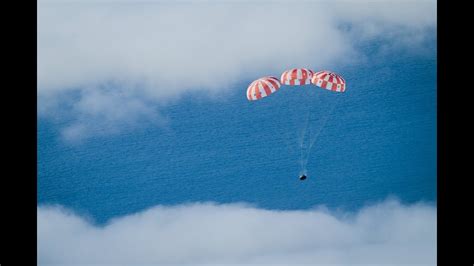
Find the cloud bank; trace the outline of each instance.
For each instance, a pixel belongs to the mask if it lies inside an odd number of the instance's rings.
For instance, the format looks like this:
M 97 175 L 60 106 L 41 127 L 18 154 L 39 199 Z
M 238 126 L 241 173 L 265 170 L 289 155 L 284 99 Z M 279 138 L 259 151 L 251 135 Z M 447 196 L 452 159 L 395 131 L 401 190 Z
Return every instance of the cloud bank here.
M 72 265 L 142 265 L 146 264 L 171 265 L 177 264 L 188 265 L 225 264 L 245 265 L 277 264 L 281 265 L 314 264 L 337 264 L 341 265 L 362 264 L 419 264 L 436 265 L 436 207 L 422 203 L 404 206 L 395 200 L 388 200 L 381 203 L 366 207 L 354 213 L 339 211 L 330 211 L 322 207 L 303 211 L 281 211 L 260 209 L 244 204 L 231 204 L 199 203 L 169 207 L 159 206 L 134 214 L 114 219 L 104 226 L 96 226 L 88 220 L 60 207 L 44 206 L 38 207 L 38 265 L 55 265 L 59 264 Z
M 265 75 L 276 75 L 289 68 L 303 66 L 315 69 L 328 68 L 336 70 L 341 66 L 359 62 L 364 56 L 357 48 L 357 44 L 378 37 L 389 39 L 392 45 L 405 45 L 414 46 L 422 40 L 427 30 L 436 28 L 436 1 L 367 1 L 229 1 L 224 3 L 208 1 L 173 2 L 157 1 L 92 1 L 38 1 L 38 82 L 39 110 L 41 115 L 57 115 L 66 111 L 53 104 L 69 92 L 76 92 L 73 103 L 65 109 L 77 117 L 66 135 L 70 137 L 91 129 L 90 124 L 102 125 L 102 129 L 115 128 L 118 123 L 144 118 L 150 120 L 159 115 L 158 108 L 190 91 L 202 92 L 215 97 L 225 97 L 232 86 L 243 80 L 252 80 Z M 131 100 L 147 107 L 125 106 L 127 116 L 103 120 L 104 112 L 113 113 L 116 109 L 107 107 Z M 84 113 L 82 103 L 91 101 L 106 105 Z M 89 99 L 97 94 L 101 95 L 101 102 Z

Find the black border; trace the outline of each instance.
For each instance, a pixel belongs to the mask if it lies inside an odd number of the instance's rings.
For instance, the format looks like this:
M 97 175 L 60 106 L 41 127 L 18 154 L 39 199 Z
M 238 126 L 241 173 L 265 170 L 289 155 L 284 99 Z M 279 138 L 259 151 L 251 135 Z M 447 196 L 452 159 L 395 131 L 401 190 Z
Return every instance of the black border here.
M 37 1 L 15 2 L 18 6 L 13 7 L 11 2 L 2 4 L 2 30 L 2 48 L 3 53 L 2 68 L 2 114 L 5 119 L 2 124 L 3 144 L 1 161 L 3 166 L 0 187 L 1 202 L 0 217 L 1 230 L 0 235 L 0 265 L 37 265 L 37 140 L 36 136 L 37 126 Z
M 437 177 L 437 235 L 438 265 L 466 265 L 474 265 L 472 243 L 473 239 L 472 228 L 472 205 L 471 188 L 472 170 L 467 168 L 474 166 L 474 163 L 468 161 L 472 158 L 468 144 L 472 138 L 472 117 L 470 109 L 474 104 L 469 102 L 473 100 L 469 95 L 471 84 L 464 85 L 462 79 L 468 80 L 473 76 L 468 53 L 474 46 L 469 46 L 472 42 L 472 38 L 468 32 L 473 32 L 467 28 L 472 15 L 467 14 L 471 9 L 466 6 L 462 6 L 460 1 L 452 2 L 438 0 L 437 15 L 437 86 L 437 156 L 438 160 Z M 455 77 L 465 77 L 454 83 Z

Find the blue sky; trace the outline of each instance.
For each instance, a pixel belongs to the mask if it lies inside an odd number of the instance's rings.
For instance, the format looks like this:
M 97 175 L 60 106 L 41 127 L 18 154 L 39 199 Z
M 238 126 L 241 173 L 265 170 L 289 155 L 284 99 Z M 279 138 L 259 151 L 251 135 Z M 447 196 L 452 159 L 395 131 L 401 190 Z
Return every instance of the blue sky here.
M 233 2 L 218 4 L 197 1 L 175 4 L 164 2 L 131 3 L 39 1 L 38 8 L 38 254 L 40 264 L 63 263 L 125 263 L 207 264 L 315 263 L 436 263 L 436 1 L 261 2 Z M 349 85 L 346 94 L 333 94 L 310 85 L 298 89 L 286 86 L 270 97 L 250 104 L 244 94 L 249 83 L 262 76 L 279 76 L 285 69 L 303 66 L 315 70 L 330 69 L 342 75 Z M 314 133 L 321 129 L 308 159 L 308 181 L 299 182 L 299 135 L 308 110 L 312 121 L 307 128 Z M 327 112 L 337 100 L 333 113 Z M 324 116 L 329 118 L 322 128 Z

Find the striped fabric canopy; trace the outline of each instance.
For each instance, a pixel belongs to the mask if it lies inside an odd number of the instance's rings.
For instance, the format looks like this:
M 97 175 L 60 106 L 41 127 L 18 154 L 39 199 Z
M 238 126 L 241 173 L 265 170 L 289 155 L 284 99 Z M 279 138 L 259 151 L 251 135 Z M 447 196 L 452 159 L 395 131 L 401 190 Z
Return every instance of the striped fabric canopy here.
M 320 71 L 313 74 L 311 82 L 315 85 L 322 88 L 333 91 L 338 92 L 344 92 L 346 89 L 346 85 L 345 81 L 342 77 L 335 73 L 330 71 L 324 70 L 325 71 Z
M 274 77 L 263 77 L 254 81 L 248 86 L 247 91 L 247 98 L 249 101 L 258 100 L 267 96 L 277 91 L 281 86 L 280 82 L 279 82 L 278 78 Z
M 282 73 L 281 78 L 281 83 L 287 85 L 302 85 L 311 84 L 311 80 L 313 73 L 313 71 L 305 68 L 295 68 L 286 71 Z

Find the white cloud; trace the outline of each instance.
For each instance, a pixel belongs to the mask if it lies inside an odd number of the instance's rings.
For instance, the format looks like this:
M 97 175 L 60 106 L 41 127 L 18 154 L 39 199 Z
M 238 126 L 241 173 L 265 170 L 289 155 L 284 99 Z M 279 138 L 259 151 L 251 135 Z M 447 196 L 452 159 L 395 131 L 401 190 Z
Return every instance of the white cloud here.
M 134 100 L 147 99 L 151 102 L 160 103 L 172 99 L 177 99 L 184 91 L 195 90 L 222 96 L 239 80 L 246 79 L 251 80 L 264 75 L 277 75 L 287 68 L 303 66 L 315 69 L 328 68 L 336 69 L 341 65 L 357 62 L 361 57 L 354 44 L 376 36 L 387 36 L 396 44 L 417 41 L 426 29 L 436 27 L 436 1 L 316 1 L 312 2 L 268 1 L 257 2 L 235 1 L 220 3 L 209 1 L 174 2 L 154 1 L 141 2 L 129 1 L 91 1 L 86 2 L 66 1 L 39 1 L 38 6 L 38 85 L 40 113 L 44 115 L 52 110 L 49 106 L 66 91 L 74 91 L 94 88 L 108 101 L 127 101 L 131 98 L 118 99 L 113 92 L 101 90 L 103 84 L 113 82 L 118 90 L 127 90 L 138 96 Z M 137 112 L 132 107 L 126 120 L 139 117 L 142 109 Z M 73 114 L 81 115 L 80 110 L 72 109 Z M 350 25 L 349 31 L 342 25 Z
M 94 133 L 94 135 L 103 135 L 121 131 L 128 126 L 136 127 L 139 122 L 145 120 L 147 124 L 162 125 L 168 121 L 157 111 L 156 106 L 147 103 L 146 99 L 141 98 L 130 91 L 117 89 L 105 91 L 94 88 L 88 88 L 81 90 L 81 98 L 72 104 L 72 110 L 77 114 L 73 122 L 61 131 L 63 138 L 69 141 L 81 141 L 84 136 L 84 132 Z
M 134 214 L 114 219 L 104 226 L 96 226 L 89 221 L 61 208 L 44 206 L 38 207 L 38 259 L 39 265 L 65 264 L 70 265 L 106 265 L 182 264 L 186 265 L 209 264 L 278 264 L 292 265 L 308 263 L 313 265 L 318 264 L 401 264 L 436 264 L 436 208 L 432 205 L 420 203 L 411 205 L 403 205 L 395 200 L 389 200 L 364 208 L 355 213 L 339 211 L 330 211 L 321 207 L 310 210 L 298 211 L 281 211 L 260 209 L 243 204 L 231 204 L 199 203 L 169 207 L 159 206 Z

